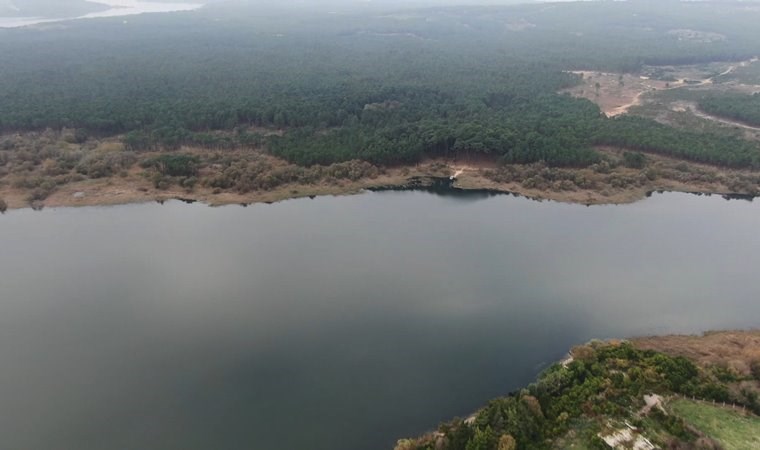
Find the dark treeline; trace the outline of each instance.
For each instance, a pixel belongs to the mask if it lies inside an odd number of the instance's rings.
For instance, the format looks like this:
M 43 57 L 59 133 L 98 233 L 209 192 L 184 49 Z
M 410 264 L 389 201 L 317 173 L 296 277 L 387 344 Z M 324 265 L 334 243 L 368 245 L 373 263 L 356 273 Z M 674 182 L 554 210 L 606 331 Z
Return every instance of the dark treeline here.
M 672 157 L 727 167 L 760 169 L 760 150 L 756 143 L 729 136 L 674 129 L 649 119 L 633 116 L 623 116 L 618 118 L 603 121 L 594 139 L 597 144 L 615 146 L 647 152 L 659 153 Z
M 374 10 L 343 15 L 260 12 L 236 4 L 211 6 L 197 13 L 133 18 L 124 24 L 119 20 L 75 23 L 59 30 L 0 30 L 0 131 L 75 128 L 82 134 L 108 135 L 125 134 L 125 142 L 132 151 L 171 149 L 187 144 L 217 148 L 266 144 L 274 154 L 303 165 L 325 164 L 356 159 L 385 164 L 414 161 L 425 155 L 491 154 L 507 162 L 522 163 L 541 161 L 560 166 L 584 166 L 599 159 L 591 148 L 598 143 L 613 144 L 732 166 L 756 165 L 758 149 L 743 143 L 727 153 L 723 148 L 730 144 L 683 134 L 653 122 L 606 120 L 592 103 L 555 93 L 577 82 L 565 69 L 635 71 L 644 64 L 684 63 L 745 58 L 760 52 L 760 31 L 753 25 L 760 15 L 739 5 L 720 5 L 721 15 L 716 15 L 716 5 L 641 1 L 495 7 L 443 8 L 380 13 Z M 707 38 L 683 39 L 674 29 L 710 30 Z M 252 127 L 282 130 L 282 136 L 266 136 L 250 132 Z
M 711 95 L 706 97 L 699 102 L 699 107 L 706 112 L 715 115 L 731 119 L 755 126 L 760 126 L 760 94 L 751 95 L 731 94 Z
M 475 106 L 455 105 L 438 113 L 422 105 L 401 101 L 396 104 L 369 104 L 355 126 L 337 128 L 326 132 L 305 129 L 271 140 L 271 149 L 277 155 L 302 164 L 327 164 L 357 157 L 376 163 L 414 162 L 423 155 L 452 157 L 487 154 L 502 158 L 505 162 L 525 163 L 543 160 L 552 165 L 586 165 L 597 161 L 597 155 L 590 150 L 593 125 L 601 118 L 598 108 L 590 102 L 572 99 L 566 96 L 546 95 L 531 99 L 522 98 L 504 92 L 490 94 Z

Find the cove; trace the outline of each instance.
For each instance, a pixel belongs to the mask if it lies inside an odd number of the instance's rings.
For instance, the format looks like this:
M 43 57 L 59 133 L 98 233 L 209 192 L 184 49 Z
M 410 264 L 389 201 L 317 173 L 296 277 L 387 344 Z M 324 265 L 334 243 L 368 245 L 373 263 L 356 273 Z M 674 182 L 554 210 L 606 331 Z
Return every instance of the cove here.
M 0 434 L 8 448 L 130 449 L 134 448 L 233 449 L 390 449 L 398 438 L 417 435 L 452 417 L 467 415 L 488 399 L 520 388 L 574 345 L 591 339 L 757 326 L 760 309 L 760 237 L 760 203 L 686 194 L 657 194 L 631 205 L 590 207 L 481 193 L 402 191 L 287 201 L 271 205 L 211 207 L 180 203 L 12 211 L 0 217 L 0 397 Z

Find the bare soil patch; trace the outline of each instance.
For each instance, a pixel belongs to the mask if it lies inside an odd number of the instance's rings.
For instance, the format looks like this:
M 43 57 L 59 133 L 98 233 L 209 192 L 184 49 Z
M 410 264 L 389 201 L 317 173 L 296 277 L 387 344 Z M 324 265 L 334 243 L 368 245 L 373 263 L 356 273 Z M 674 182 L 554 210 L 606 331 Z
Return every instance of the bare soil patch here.
M 760 85 L 743 84 L 731 76 L 738 70 L 743 70 L 758 62 L 757 57 L 750 60 L 727 63 L 713 63 L 700 65 L 647 67 L 639 74 L 627 74 L 589 71 L 574 71 L 573 73 L 582 77 L 582 83 L 565 91 L 576 97 L 585 98 L 597 104 L 603 112 L 609 117 L 628 113 L 631 108 L 645 104 L 647 100 L 659 92 L 677 89 L 721 90 L 751 94 L 760 91 Z
M 641 104 L 643 95 L 650 92 L 680 85 L 683 82 L 666 82 L 628 74 L 585 71 L 571 72 L 582 77 L 583 83 L 565 91 L 576 97 L 581 97 L 590 100 L 598 105 L 604 114 L 610 117 L 626 113 L 631 107 Z

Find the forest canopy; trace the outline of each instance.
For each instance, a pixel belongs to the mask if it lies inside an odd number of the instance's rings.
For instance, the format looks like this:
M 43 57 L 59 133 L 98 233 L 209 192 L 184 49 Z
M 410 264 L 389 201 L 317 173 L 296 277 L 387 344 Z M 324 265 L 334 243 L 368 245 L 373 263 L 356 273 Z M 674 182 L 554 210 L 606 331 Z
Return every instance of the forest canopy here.
M 289 9 L 257 11 L 254 6 L 213 4 L 196 13 L 138 17 L 124 24 L 113 20 L 76 22 L 62 28 L 0 30 L 0 51 L 11 64 L 0 64 L 0 132 L 70 128 L 98 136 L 125 135 L 125 144 L 133 151 L 175 149 L 188 144 L 219 148 L 263 143 L 273 154 L 302 165 L 325 164 L 360 159 L 377 164 L 408 163 L 426 156 L 490 155 L 510 164 L 542 161 L 553 166 L 585 166 L 599 161 L 594 145 L 615 145 L 733 167 L 758 167 L 760 151 L 756 144 L 678 131 L 645 119 L 609 120 L 593 103 L 557 93 L 580 80 L 566 70 L 581 69 L 635 72 L 645 64 L 680 64 L 748 58 L 760 53 L 759 12 L 734 4 L 633 1 L 478 7 L 452 7 L 389 11 L 352 9 L 341 14 L 299 13 Z M 676 30 L 710 30 L 709 39 L 684 39 Z M 248 129 L 277 129 L 282 133 L 252 136 Z M 213 133 L 220 130 L 236 132 L 222 139 Z M 748 102 L 740 120 L 751 121 Z
M 752 95 L 732 94 L 710 95 L 700 101 L 699 107 L 708 113 L 742 122 L 754 126 L 760 126 L 760 94 L 756 93 Z

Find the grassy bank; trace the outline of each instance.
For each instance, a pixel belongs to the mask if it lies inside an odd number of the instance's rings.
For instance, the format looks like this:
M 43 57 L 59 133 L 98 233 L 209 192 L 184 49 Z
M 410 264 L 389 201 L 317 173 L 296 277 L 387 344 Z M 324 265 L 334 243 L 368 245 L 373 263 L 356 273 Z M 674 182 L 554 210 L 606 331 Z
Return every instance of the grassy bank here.
M 682 418 L 690 425 L 701 431 L 706 435 L 719 442 L 727 450 L 740 450 L 760 448 L 760 417 L 744 413 L 734 408 L 717 406 L 708 403 L 679 399 L 671 402 L 668 407 L 672 413 Z

